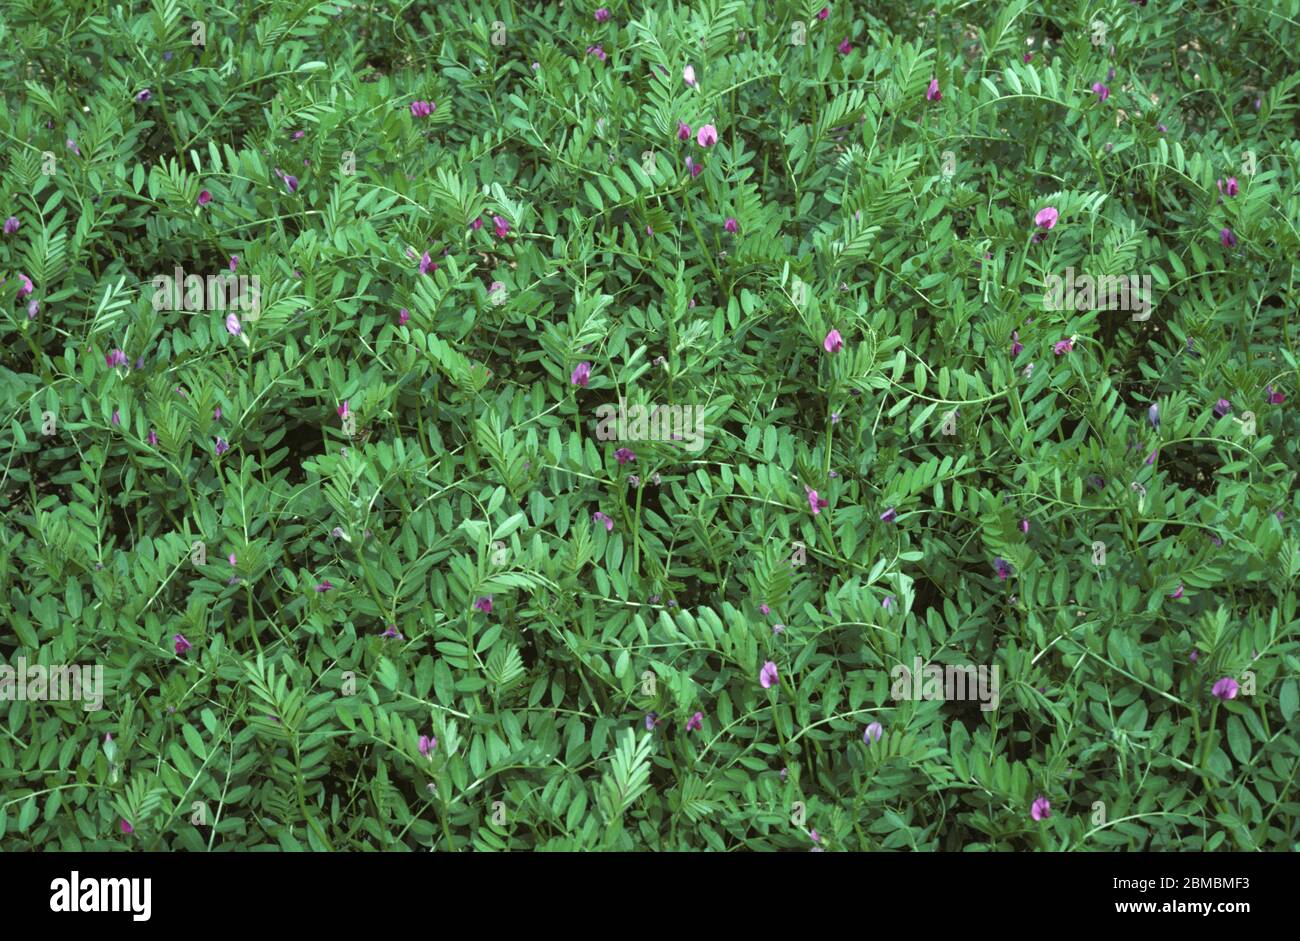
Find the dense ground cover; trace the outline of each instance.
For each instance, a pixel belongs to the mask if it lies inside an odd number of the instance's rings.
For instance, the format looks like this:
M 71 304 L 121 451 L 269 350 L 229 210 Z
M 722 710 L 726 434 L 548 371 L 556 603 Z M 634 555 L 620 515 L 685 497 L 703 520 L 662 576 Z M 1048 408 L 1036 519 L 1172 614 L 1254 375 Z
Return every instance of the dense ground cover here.
M 217 4 L 2 0 L 0 21 L 0 514 L 0 845 L 5 849 L 1293 849 L 1297 842 L 1300 506 L 1296 499 L 1299 2 L 688 3 L 260 2 Z M 81 686 L 57 699 L 35 681 L 69 665 Z

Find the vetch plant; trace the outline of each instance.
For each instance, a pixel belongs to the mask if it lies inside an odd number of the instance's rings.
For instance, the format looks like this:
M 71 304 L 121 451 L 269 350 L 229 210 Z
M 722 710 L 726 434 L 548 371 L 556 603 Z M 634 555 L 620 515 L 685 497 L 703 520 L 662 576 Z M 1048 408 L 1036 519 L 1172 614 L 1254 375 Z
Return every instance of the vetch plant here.
M 109 25 L 52 0 L 0 6 L 6 103 L 0 121 L 0 780 L 0 850 L 301 851 L 1288 851 L 1300 842 L 1294 778 L 1300 705 L 1300 465 L 1296 175 L 1300 40 L 1294 17 L 1238 3 L 1225 16 L 1138 2 L 1086 13 L 1049 4 L 900 5 L 695 3 L 533 4 L 522 18 L 469 0 L 308 10 L 277 0 L 246 10 L 121 9 Z M 18 666 L 80 671 L 80 699 L 17 694 Z

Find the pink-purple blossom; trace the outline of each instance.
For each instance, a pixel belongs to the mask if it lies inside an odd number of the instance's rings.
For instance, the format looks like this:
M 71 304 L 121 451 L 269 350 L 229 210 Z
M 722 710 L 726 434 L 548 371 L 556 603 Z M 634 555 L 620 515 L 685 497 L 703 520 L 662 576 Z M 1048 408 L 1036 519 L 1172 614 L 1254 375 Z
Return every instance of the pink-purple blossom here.
M 1034 225 L 1045 230 L 1050 230 L 1056 225 L 1059 218 L 1059 212 L 1056 208 L 1048 206 L 1042 209 L 1034 216 Z
M 1239 692 L 1240 687 L 1236 680 L 1230 677 L 1223 677 L 1214 684 L 1211 691 L 1213 695 L 1223 701 L 1231 700 L 1236 698 Z

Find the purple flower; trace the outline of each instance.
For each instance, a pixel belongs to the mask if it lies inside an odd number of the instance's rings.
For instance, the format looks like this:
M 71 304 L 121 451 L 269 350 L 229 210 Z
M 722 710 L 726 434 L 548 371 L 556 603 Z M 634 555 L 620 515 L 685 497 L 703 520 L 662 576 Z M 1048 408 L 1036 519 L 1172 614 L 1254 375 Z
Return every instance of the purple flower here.
M 301 139 L 305 136 L 306 132 L 303 130 L 295 130 L 291 135 L 291 139 L 296 141 Z
M 1020 521 L 1020 526 L 1022 533 L 1027 534 L 1030 530 L 1030 524 L 1027 518 Z
M 820 497 L 817 491 L 806 487 L 806 493 L 813 515 L 819 515 L 822 508 L 828 507 L 828 501 Z
M 410 106 L 410 112 L 412 116 L 419 118 L 428 117 L 436 108 L 436 104 L 426 101 L 418 100 L 412 102 Z
M 1229 177 L 1226 181 L 1220 178 L 1216 183 L 1221 194 L 1225 194 L 1229 197 L 1234 197 L 1239 193 L 1238 180 L 1234 177 Z
M 226 319 L 225 325 L 228 332 L 233 336 L 240 336 L 242 330 L 240 322 L 238 318 L 234 313 L 229 313 Z
M 615 453 L 616 459 L 620 465 L 636 461 L 636 456 L 633 451 L 625 447 L 618 449 Z
M 298 178 L 292 175 L 286 174 L 282 177 L 289 193 L 295 193 L 299 186 Z
M 830 13 L 829 6 L 824 7 L 816 14 L 818 19 L 824 21 L 829 17 Z
M 679 120 L 679 125 L 677 134 L 678 140 L 685 141 L 689 140 L 692 135 L 692 130 L 690 126 Z
M 607 55 L 600 44 L 594 44 L 596 45 L 589 46 L 586 51 L 588 55 L 596 55 L 603 63 L 606 59 Z
M 883 726 L 877 721 L 873 721 L 866 726 L 863 737 L 866 744 L 871 745 L 880 740 L 883 735 Z
M 706 148 L 710 147 L 717 143 L 718 137 L 716 128 L 711 124 L 707 124 L 700 127 L 697 133 L 696 139 L 699 146 Z
M 17 232 L 20 226 L 20 222 L 16 216 L 10 216 L 5 221 L 3 225 L 3 231 L 6 236 Z
M 135 97 L 137 102 L 146 102 L 152 97 L 151 92 L 147 87 L 138 93 Z
M 438 265 L 433 261 L 430 253 L 426 250 L 422 255 L 418 265 L 418 269 L 421 274 L 429 274 L 438 269 Z
M 350 416 L 349 400 L 345 399 L 336 409 L 337 413 L 341 419 L 345 420 Z
M 433 753 L 437 747 L 437 740 L 435 736 L 431 736 L 420 735 L 418 742 L 418 750 L 421 755 L 427 759 L 431 758 Z
M 404 325 L 409 321 L 410 317 L 409 310 L 403 307 L 399 311 L 399 325 Z
M 1153 465 L 1157 456 L 1159 452 L 1159 448 L 1156 448 L 1149 454 L 1144 463 L 1149 466 Z
M 932 77 L 927 88 L 925 95 L 927 101 L 938 101 L 942 100 L 942 95 L 937 77 Z
M 1235 699 L 1239 691 L 1239 684 L 1233 679 L 1229 677 L 1223 677 L 1216 682 L 1212 688 L 1212 694 L 1216 697 L 1223 701 Z
M 1224 227 L 1220 233 L 1220 241 L 1224 248 L 1234 248 L 1237 244 L 1237 240 L 1230 228 Z
M 725 220 L 724 229 L 726 232 L 734 234 L 738 232 L 738 221 L 733 217 L 729 217 Z
M 882 608 L 886 610 L 891 610 L 894 602 L 894 596 L 890 595 L 885 597 L 881 603 Z
M 837 329 L 831 329 L 823 340 L 823 347 L 827 353 L 833 354 L 838 352 L 843 348 L 844 344 L 841 334 Z
M 473 607 L 480 611 L 486 615 L 491 615 L 493 608 L 493 600 L 491 596 L 484 596 L 479 598 L 474 602 Z
M 387 639 L 404 639 L 403 635 L 399 632 L 398 632 L 395 624 L 389 624 L 386 629 L 381 635 L 382 638 Z
M 651 712 L 647 713 L 644 719 L 644 725 L 647 731 L 653 732 L 655 727 L 659 724 L 660 720 L 657 712 Z
M 1110 94 L 1110 90 L 1107 86 L 1100 82 L 1095 82 L 1091 88 L 1092 92 L 1098 95 L 1100 102 L 1105 102 Z
M 1194 663 L 1199 659 L 1199 650 L 1193 649 L 1189 655 L 1189 660 Z
M 759 678 L 761 686 L 765 689 L 769 689 L 774 685 L 778 683 L 778 669 L 776 664 L 772 661 L 766 661 L 761 669 Z
M 703 714 L 698 710 L 694 715 L 689 718 L 686 725 L 686 729 L 688 732 L 702 729 Z
M 1184 596 L 1184 586 L 1180 583 L 1174 592 L 1169 595 L 1170 598 L 1175 600 L 1180 599 Z
M 119 410 L 115 408 L 112 413 L 111 421 L 114 426 L 120 426 L 121 424 L 120 415 Z
M 1148 418 L 1154 429 L 1158 430 L 1160 425 L 1160 418 L 1159 407 L 1157 403 L 1152 403 L 1148 410 Z
M 1214 407 L 1213 412 L 1216 417 L 1221 418 L 1227 415 L 1232 409 L 1231 403 L 1227 399 L 1220 398 Z
M 774 623 L 772 629 L 774 635 L 778 635 L 784 632 L 785 629 L 783 624 L 778 623 Z
M 323 593 L 333 589 L 334 587 L 327 578 L 315 586 L 315 591 L 319 593 Z
M 890 507 L 880 514 L 879 519 L 884 522 L 891 523 L 895 521 L 897 517 L 897 513 L 895 507 Z
M 66 144 L 67 148 L 73 151 L 78 157 L 82 156 L 78 146 L 73 139 L 67 139 Z
M 594 16 L 598 23 L 606 23 L 611 17 L 611 11 L 607 8 L 602 7 L 596 10 Z
M 214 408 L 214 421 L 220 421 L 222 417 L 222 410 L 219 405 Z
M 134 831 L 133 827 L 130 822 L 123 818 L 120 819 L 120 829 L 123 835 L 131 835 Z
M 506 219 L 499 215 L 494 215 L 493 218 L 495 233 L 498 238 L 503 238 L 509 233 L 509 225 Z
M 1005 580 L 1013 574 L 1012 566 L 1005 560 L 999 557 L 994 560 L 995 572 L 1000 580 Z
M 683 69 L 683 81 L 690 87 L 694 87 L 696 84 L 696 77 L 693 65 L 689 64 Z
M 770 607 L 765 603 L 763 603 L 758 606 L 760 611 L 764 616 L 770 615 Z
M 178 655 L 183 655 L 192 648 L 192 644 L 180 633 L 176 633 L 173 638 L 175 653 Z
M 1072 351 L 1074 345 L 1073 338 L 1069 338 L 1059 341 L 1054 345 L 1054 353 L 1059 356 L 1066 354 Z
M 203 206 L 209 204 L 213 198 L 211 193 L 205 189 L 200 192 L 197 201 L 199 205 Z
M 229 449 L 229 445 L 222 437 L 217 437 L 215 443 L 215 451 L 218 456 L 225 454 Z
M 22 288 L 21 286 L 16 297 L 20 300 L 34 293 L 34 284 L 29 277 L 23 273 L 19 273 L 18 277 L 22 283 Z
M 232 255 L 229 262 L 229 270 L 234 273 L 237 270 L 239 262 L 239 256 L 235 255 Z
M 688 155 L 685 159 L 685 165 L 693 179 L 703 172 L 704 166 L 696 162 Z M 691 303 L 693 307 L 694 302 L 692 298 Z
M 1018 338 L 1018 331 L 1013 331 L 1012 338 L 1011 356 L 1013 359 L 1018 356 L 1023 349 L 1023 345 Z
M 158 446 L 158 438 L 155 430 L 151 429 L 149 432 L 147 437 L 148 441 L 151 446 Z
M 592 519 L 594 523 L 603 523 L 607 532 L 613 531 L 614 521 L 607 515 L 600 511 L 598 511 L 593 514 Z
M 1050 803 L 1047 798 L 1039 795 L 1034 801 L 1031 807 L 1031 816 L 1033 820 L 1039 821 L 1051 818 L 1051 810 Z
M 847 55 L 851 51 L 852 47 L 848 38 L 846 36 L 837 47 L 838 51 L 841 55 Z
M 40 302 L 34 299 L 29 302 L 27 309 L 27 315 L 29 320 L 34 320 L 40 312 Z
M 571 377 L 571 384 L 586 387 L 588 386 L 591 369 L 591 363 L 583 361 L 579 363 L 572 372 Z
M 120 349 L 114 349 L 105 355 L 105 361 L 107 366 L 111 368 L 127 365 L 128 360 L 126 354 Z
M 1045 207 L 1036 214 L 1034 220 L 1035 225 L 1046 230 L 1050 230 L 1056 225 L 1059 218 L 1059 213 L 1057 209 L 1053 207 Z
M 1282 392 L 1274 390 L 1273 386 L 1270 383 L 1267 387 L 1267 400 L 1269 404 L 1281 404 L 1285 402 L 1285 396 Z

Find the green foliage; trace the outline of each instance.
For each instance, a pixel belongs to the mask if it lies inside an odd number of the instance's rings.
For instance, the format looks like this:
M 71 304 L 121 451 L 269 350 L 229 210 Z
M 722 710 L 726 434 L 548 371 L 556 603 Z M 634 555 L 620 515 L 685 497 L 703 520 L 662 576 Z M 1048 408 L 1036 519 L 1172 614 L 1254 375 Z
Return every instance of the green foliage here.
M 216 6 L 0 0 L 0 216 L 19 222 L 0 239 L 0 663 L 102 668 L 102 706 L 0 686 L 0 847 L 6 850 L 777 850 L 1288 850 L 1300 844 L 1300 674 L 1297 308 L 1300 2 L 824 4 L 816 0 L 615 3 L 602 23 L 593 4 L 266 2 Z M 1065 274 L 1151 278 L 1149 318 L 1098 299 L 1050 302 Z M 895 679 L 917 662 L 996 676 L 992 695 L 900 696 Z M 256 304 L 231 311 L 214 281 L 231 269 L 257 287 Z M 1240 684 L 1232 699 L 1211 692 L 1224 676 Z

